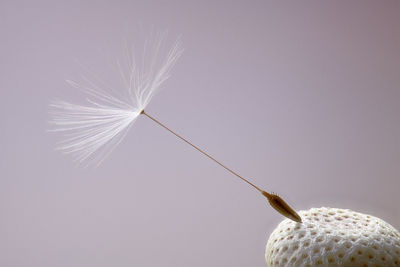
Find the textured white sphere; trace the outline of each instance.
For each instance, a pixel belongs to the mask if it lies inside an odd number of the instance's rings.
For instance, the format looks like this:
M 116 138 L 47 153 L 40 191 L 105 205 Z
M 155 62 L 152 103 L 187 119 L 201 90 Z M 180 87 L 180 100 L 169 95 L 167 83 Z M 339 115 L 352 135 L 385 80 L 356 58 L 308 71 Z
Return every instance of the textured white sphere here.
M 347 209 L 327 208 L 312 208 L 312 209 L 298 212 L 304 222 L 298 223 L 288 219 L 283 220 L 272 233 L 267 243 L 265 258 L 269 267 L 284 266 L 297 266 L 301 267 L 322 266 L 358 266 L 379 267 L 400 266 L 400 233 L 390 225 L 384 221 L 373 216 L 352 211 Z

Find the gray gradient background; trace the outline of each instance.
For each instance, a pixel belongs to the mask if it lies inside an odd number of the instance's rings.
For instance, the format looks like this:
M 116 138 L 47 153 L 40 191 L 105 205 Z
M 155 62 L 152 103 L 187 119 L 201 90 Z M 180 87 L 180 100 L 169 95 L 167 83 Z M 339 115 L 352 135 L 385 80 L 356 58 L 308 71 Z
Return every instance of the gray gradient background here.
M 139 119 L 124 141 L 98 169 L 77 169 L 68 157 L 53 150 L 59 136 L 48 133 L 48 102 L 55 97 L 71 100 L 78 98 L 77 91 L 63 81 L 79 72 L 76 58 L 98 74 L 108 73 L 109 66 L 103 63 L 120 57 L 123 38 L 139 38 L 135 33 L 139 28 L 169 29 L 171 37 L 181 34 L 185 51 L 164 88 L 146 110 L 261 187 L 280 194 L 297 209 L 325 206 L 349 208 L 381 217 L 399 229 L 400 145 L 400 1 L 177 1 L 141 2 L 131 1 L 0 1 L 0 119 L 0 267 L 163 266 L 264 266 L 264 246 L 271 231 L 282 219 L 257 192 L 144 117 Z

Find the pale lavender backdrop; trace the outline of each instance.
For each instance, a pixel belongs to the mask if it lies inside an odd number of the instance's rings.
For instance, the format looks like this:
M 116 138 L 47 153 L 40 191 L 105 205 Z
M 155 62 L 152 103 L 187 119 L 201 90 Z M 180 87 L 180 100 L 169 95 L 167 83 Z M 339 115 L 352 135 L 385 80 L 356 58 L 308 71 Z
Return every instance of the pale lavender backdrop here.
M 125 140 L 98 169 L 76 169 L 70 159 L 53 150 L 59 136 L 48 133 L 48 104 L 52 98 L 77 99 L 77 92 L 63 81 L 80 73 L 78 60 L 100 74 L 108 73 L 109 63 L 121 56 L 123 40 L 139 38 L 140 29 L 168 29 L 171 37 L 182 35 L 185 51 L 162 92 L 158 95 L 146 110 L 266 190 L 277 192 L 297 209 L 325 206 L 348 208 L 375 215 L 400 228 L 400 88 L 400 1 L 205 1 L 4 1 L 0 1 L 0 117 L 0 266 L 10 267 L 163 266 L 215 266 L 264 266 L 264 247 L 270 232 L 283 218 L 269 207 L 261 195 L 147 119 L 140 118 Z

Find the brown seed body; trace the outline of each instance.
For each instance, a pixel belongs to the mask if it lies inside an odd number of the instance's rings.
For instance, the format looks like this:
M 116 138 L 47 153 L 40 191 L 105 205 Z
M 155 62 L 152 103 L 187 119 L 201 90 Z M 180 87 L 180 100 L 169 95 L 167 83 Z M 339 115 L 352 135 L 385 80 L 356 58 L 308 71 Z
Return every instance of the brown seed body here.
M 301 223 L 302 221 L 301 217 L 297 214 L 297 212 L 292 209 L 282 198 L 277 195 L 273 194 L 270 194 L 262 190 L 262 194 L 267 198 L 270 205 L 276 210 L 284 216 L 294 221 Z

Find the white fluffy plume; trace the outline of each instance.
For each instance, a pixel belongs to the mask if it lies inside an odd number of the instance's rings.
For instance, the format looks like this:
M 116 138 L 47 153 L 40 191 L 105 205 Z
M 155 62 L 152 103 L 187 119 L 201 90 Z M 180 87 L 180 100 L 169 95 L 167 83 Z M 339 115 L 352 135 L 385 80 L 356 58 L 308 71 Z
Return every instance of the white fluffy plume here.
M 50 105 L 51 123 L 54 127 L 51 131 L 61 132 L 65 133 L 65 139 L 58 144 L 57 149 L 67 154 L 71 154 L 78 163 L 94 164 L 100 164 L 105 158 L 121 141 L 129 128 L 149 103 L 151 99 L 168 77 L 171 69 L 183 51 L 180 40 L 176 41 L 170 50 L 163 54 L 165 44 L 165 34 L 158 34 L 145 43 L 139 64 L 135 59 L 134 53 L 129 53 L 126 71 L 122 65 L 118 64 L 124 87 L 111 90 L 102 88 L 94 82 L 84 78 L 86 84 L 80 84 L 74 81 L 66 80 L 70 85 L 81 90 L 88 96 L 86 105 L 75 104 L 63 101 L 53 101 Z

